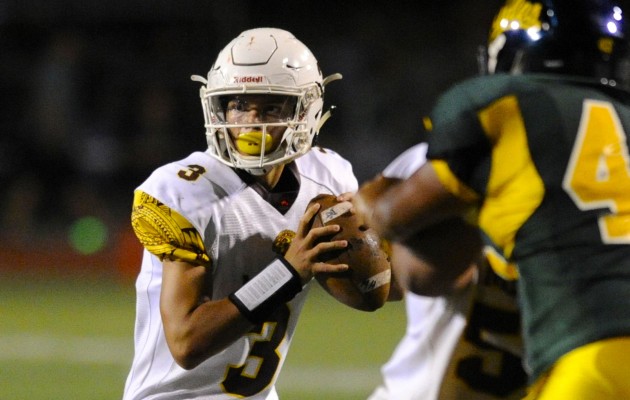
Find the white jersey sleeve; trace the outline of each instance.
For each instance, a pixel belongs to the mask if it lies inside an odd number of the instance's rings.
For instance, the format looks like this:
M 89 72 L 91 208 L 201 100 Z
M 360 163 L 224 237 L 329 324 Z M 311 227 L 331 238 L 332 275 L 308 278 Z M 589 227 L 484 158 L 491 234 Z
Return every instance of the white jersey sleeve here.
M 387 363 L 382 366 L 381 370 L 383 381 L 370 396 L 367 400 L 437 400 L 443 378 L 453 352 L 466 324 L 466 313 L 468 305 L 469 292 L 463 292 L 453 297 L 426 297 L 409 293 L 405 294 L 407 321 L 406 331 Z
M 430 297 L 420 296 L 409 292 L 405 294 L 407 325 L 405 335 L 398 344 L 389 360 L 381 369 L 383 381 L 370 396 L 368 400 L 436 400 L 440 391 L 440 386 L 453 351 L 466 324 L 466 314 L 468 305 L 469 291 L 450 297 Z M 383 170 L 382 175 L 387 178 L 406 179 L 426 163 L 427 143 L 420 143 L 404 151 Z
M 402 153 L 397 157 L 383 170 L 382 175 L 387 178 L 405 179 L 409 177 L 423 165 L 426 163 L 427 143 L 418 143 Z

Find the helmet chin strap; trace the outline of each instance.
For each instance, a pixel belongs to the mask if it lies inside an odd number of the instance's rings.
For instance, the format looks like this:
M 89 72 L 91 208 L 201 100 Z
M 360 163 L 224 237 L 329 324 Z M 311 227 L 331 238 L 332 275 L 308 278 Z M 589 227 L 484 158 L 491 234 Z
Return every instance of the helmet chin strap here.
M 331 117 L 333 112 L 336 108 L 336 106 L 331 106 L 330 109 L 325 112 L 320 119 L 316 127 L 316 136 L 319 132 L 319 131 L 326 121 Z
M 199 75 L 192 75 L 191 78 L 192 81 L 194 81 L 202 83 L 203 85 L 207 85 L 208 81 L 203 77 Z
M 320 119 L 315 129 L 316 134 L 314 139 L 315 139 L 321 128 L 328 119 L 332 116 L 332 112 L 335 110 L 336 106 L 331 106 L 330 109 L 325 112 Z M 324 78 L 322 83 L 324 87 L 331 82 L 342 79 L 343 78 L 342 74 L 338 73 L 334 73 Z
M 262 176 L 269 172 L 275 166 L 270 166 L 267 168 L 264 167 L 260 168 L 256 168 L 242 169 L 245 171 L 250 174 L 254 176 Z

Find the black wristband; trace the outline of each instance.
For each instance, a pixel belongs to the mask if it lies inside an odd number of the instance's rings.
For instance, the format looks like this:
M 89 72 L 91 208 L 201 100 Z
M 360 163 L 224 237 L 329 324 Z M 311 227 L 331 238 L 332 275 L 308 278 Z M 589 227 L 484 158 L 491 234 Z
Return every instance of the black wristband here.
M 286 303 L 295 297 L 302 289 L 301 279 L 297 271 L 283 258 L 277 258 L 252 279 L 239 289 L 228 296 L 229 300 L 233 302 L 239 310 L 247 319 L 256 324 L 261 323 L 282 304 Z

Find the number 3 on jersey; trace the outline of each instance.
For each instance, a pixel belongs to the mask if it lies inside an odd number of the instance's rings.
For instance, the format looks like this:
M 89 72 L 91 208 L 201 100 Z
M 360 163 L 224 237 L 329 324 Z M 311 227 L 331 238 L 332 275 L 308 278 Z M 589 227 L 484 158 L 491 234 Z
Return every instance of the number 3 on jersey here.
M 246 362 L 241 365 L 231 365 L 227 369 L 225 378 L 222 383 L 224 391 L 239 398 L 252 396 L 268 387 L 271 383 L 281 362 L 280 354 L 278 348 L 286 335 L 290 311 L 287 306 L 283 305 L 270 317 L 268 321 L 256 326 L 249 333 L 254 339 Z
M 630 244 L 630 158 L 627 145 L 627 138 L 618 116 L 611 103 L 591 100 L 585 100 L 578 133 L 564 178 L 563 186 L 580 210 L 607 209 L 612 213 L 599 217 L 599 228 L 603 242 L 609 244 Z

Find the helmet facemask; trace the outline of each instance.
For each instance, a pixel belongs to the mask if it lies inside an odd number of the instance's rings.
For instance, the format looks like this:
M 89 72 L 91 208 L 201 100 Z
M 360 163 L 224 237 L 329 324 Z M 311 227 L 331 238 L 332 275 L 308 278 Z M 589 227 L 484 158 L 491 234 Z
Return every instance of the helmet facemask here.
M 206 124 L 207 139 L 211 148 L 221 160 L 236 168 L 244 169 L 253 174 L 258 175 L 268 172 L 274 165 L 286 163 L 306 153 L 311 147 L 315 133 L 310 130 L 308 118 L 318 120 L 321 115 L 321 94 L 307 97 L 305 93 L 287 93 L 279 88 L 262 93 L 258 90 L 244 90 L 237 93 L 212 93 L 202 88 L 202 100 Z M 226 98 L 246 98 L 253 95 L 276 97 L 283 97 L 291 111 L 278 118 L 263 118 L 259 121 L 249 122 L 229 122 L 226 118 Z M 229 129 L 253 132 L 256 137 L 249 138 L 251 151 L 247 151 L 240 142 L 245 143 L 248 139 L 235 139 L 230 133 Z M 285 129 L 280 140 L 272 140 L 271 133 L 279 127 Z M 320 89 L 314 88 L 314 92 L 321 93 Z M 274 142 L 278 143 L 276 147 L 272 148 Z

